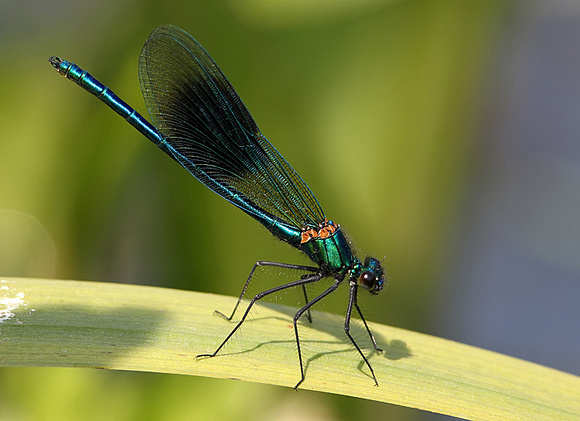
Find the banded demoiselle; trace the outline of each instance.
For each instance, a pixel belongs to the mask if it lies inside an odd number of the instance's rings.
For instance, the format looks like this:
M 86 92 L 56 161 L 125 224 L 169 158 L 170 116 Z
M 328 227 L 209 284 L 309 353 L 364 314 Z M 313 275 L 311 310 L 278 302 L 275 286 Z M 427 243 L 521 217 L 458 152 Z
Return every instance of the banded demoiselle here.
M 294 314 L 293 323 L 301 377 L 295 389 L 305 380 L 305 371 L 298 332 L 298 321 L 304 313 L 310 322 L 310 308 L 334 292 L 346 278 L 350 291 L 344 327 L 347 336 L 367 365 L 376 386 L 378 382 L 373 368 L 350 332 L 351 318 L 354 308 L 360 317 L 376 352 L 380 351 L 357 302 L 359 287 L 376 295 L 382 290 L 386 280 L 380 260 L 369 256 L 363 262 L 356 257 L 339 224 L 327 219 L 316 198 L 303 180 L 262 134 L 242 101 L 214 61 L 200 44 L 182 29 L 168 25 L 154 30 L 142 49 L 139 65 L 141 87 L 153 125 L 91 75 L 74 64 L 53 56 L 49 61 L 57 71 L 100 99 L 210 189 L 254 218 L 274 235 L 307 255 L 317 266 L 309 266 L 263 261 L 255 262 L 230 316 L 218 313 L 230 322 L 236 313 L 256 269 L 262 265 L 304 271 L 305 275 L 294 281 L 262 292 L 253 297 L 239 321 L 213 353 L 201 354 L 195 357 L 215 357 L 244 322 L 255 303 L 268 295 L 293 287 L 302 288 L 306 304 Z M 308 298 L 305 286 L 319 281 L 325 278 L 334 278 L 331 286 L 312 299 Z

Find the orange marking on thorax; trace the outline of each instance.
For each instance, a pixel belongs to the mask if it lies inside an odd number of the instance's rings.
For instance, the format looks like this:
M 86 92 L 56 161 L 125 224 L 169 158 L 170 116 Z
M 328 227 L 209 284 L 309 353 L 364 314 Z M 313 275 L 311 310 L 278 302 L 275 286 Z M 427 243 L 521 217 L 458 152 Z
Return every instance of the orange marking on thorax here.
M 338 228 L 334 222 L 325 219 L 319 229 L 317 230 L 313 228 L 302 231 L 301 236 L 301 244 L 305 243 L 313 239 L 318 239 L 316 238 L 324 239 L 328 238 L 334 234 Z

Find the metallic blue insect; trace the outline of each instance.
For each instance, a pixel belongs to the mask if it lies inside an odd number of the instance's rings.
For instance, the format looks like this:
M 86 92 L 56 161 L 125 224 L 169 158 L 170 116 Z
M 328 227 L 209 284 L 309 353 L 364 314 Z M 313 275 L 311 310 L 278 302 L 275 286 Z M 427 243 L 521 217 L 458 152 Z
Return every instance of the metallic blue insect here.
M 235 314 L 257 267 L 266 266 L 301 270 L 307 272 L 300 279 L 262 292 L 253 297 L 238 323 L 212 354 L 199 354 L 196 358 L 216 356 L 243 323 L 255 303 L 266 296 L 288 288 L 301 287 L 307 303 L 295 313 L 293 320 L 301 377 L 295 388 L 305 380 L 305 374 L 297 323 L 304 312 L 310 322 L 310 308 L 335 291 L 344 280 L 348 280 L 350 292 L 344 327 L 345 332 L 371 372 L 375 385 L 378 385 L 374 370 L 350 332 L 350 321 L 354 308 L 361 318 L 376 351 L 380 351 L 357 303 L 359 287 L 378 295 L 386 282 L 380 260 L 369 256 L 363 262 L 357 258 L 339 225 L 327 219 L 317 200 L 303 180 L 262 134 L 240 98 L 216 64 L 200 44 L 184 31 L 174 26 L 161 26 L 152 33 L 144 46 L 140 57 L 139 70 L 142 91 L 153 125 L 88 73 L 74 64 L 53 56 L 49 61 L 57 71 L 100 99 L 210 189 L 242 210 L 262 224 L 276 237 L 305 253 L 317 266 L 308 266 L 262 261 L 255 262 L 238 300 L 230 316 L 215 312 L 231 321 Z M 309 300 L 304 287 L 328 277 L 335 279 L 332 285 L 319 295 Z

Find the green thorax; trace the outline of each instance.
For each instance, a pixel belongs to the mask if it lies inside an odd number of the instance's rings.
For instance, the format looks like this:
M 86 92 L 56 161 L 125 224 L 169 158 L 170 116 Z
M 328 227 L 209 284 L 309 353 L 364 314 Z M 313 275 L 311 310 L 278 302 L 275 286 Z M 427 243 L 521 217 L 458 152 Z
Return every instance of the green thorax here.
M 310 257 L 309 258 L 326 271 L 333 273 L 345 273 L 353 267 L 357 260 L 353 255 L 349 244 L 344 234 L 337 224 L 335 230 L 331 235 L 325 238 L 312 238 L 305 242 L 296 246 Z

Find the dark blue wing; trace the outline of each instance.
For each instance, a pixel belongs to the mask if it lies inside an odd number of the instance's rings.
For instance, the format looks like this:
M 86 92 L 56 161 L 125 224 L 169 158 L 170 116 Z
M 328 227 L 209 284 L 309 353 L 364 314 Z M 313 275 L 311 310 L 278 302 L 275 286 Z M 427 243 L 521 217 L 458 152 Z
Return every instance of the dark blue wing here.
M 154 124 L 165 140 L 173 157 L 205 185 L 267 226 L 271 223 L 284 225 L 296 229 L 316 227 L 326 218 L 316 199 L 302 179 L 261 133 L 245 106 L 217 65 L 198 42 L 181 29 L 173 26 L 161 26 L 152 33 L 142 50 L 139 67 L 141 84 L 147 107 Z

